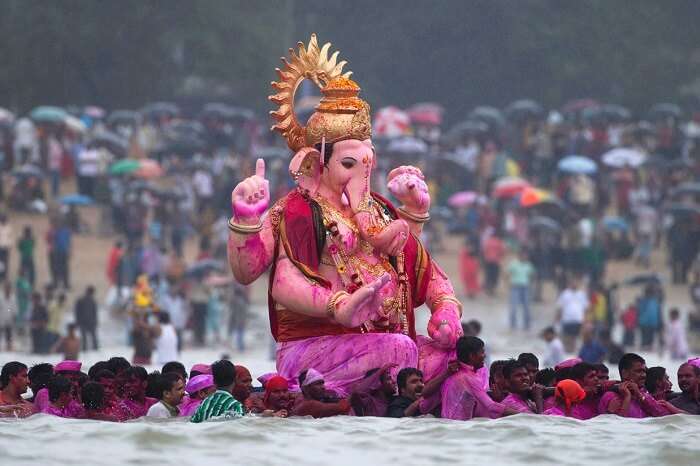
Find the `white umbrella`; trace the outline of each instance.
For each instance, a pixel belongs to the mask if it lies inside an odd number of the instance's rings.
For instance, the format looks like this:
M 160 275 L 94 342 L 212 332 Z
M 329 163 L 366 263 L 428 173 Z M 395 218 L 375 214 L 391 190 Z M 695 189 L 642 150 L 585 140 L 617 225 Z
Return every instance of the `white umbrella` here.
M 65 118 L 64 123 L 68 129 L 76 133 L 84 133 L 87 129 L 86 125 L 79 119 L 70 115 Z
M 609 166 L 616 167 L 622 167 L 626 166 L 637 167 L 643 164 L 646 159 L 646 155 L 637 150 L 628 148 L 616 148 L 602 155 L 602 159 L 603 163 Z
M 373 125 L 373 130 L 376 136 L 383 136 L 391 138 L 405 135 L 410 132 L 411 124 L 409 114 L 396 107 L 390 106 L 381 109 L 376 113 Z
M 10 124 L 14 122 L 15 117 L 13 113 L 8 110 L 4 108 L 0 107 L 0 122 L 7 121 L 5 122 L 11 123 Z

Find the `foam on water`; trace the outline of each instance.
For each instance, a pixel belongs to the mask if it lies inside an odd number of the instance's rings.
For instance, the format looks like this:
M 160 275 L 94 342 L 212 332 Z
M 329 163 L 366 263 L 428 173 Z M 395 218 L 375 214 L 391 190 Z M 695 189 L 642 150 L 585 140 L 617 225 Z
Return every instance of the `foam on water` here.
M 231 464 L 280 465 L 298 464 L 327 466 L 391 464 L 404 466 L 434 464 L 533 465 L 547 464 L 570 465 L 590 464 L 651 465 L 696 465 L 700 452 L 700 417 L 676 416 L 638 421 L 606 416 L 583 422 L 565 418 L 521 415 L 495 420 L 460 422 L 436 419 L 396 419 L 339 417 L 320 420 L 305 418 L 282 419 L 250 418 L 228 421 L 191 424 L 183 420 L 141 420 L 122 424 L 64 419 L 41 415 L 25 420 L 0 420 L 0 463 L 16 465 L 52 465 L 83 464 L 121 466 L 126 464 L 203 465 L 221 461 Z

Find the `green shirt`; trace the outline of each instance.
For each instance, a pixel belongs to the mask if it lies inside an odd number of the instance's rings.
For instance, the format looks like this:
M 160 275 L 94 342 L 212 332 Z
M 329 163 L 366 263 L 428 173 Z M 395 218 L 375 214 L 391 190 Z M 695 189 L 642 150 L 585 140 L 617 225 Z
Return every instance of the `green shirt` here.
M 513 259 L 509 264 L 507 269 L 510 277 L 510 284 L 513 286 L 529 286 L 530 278 L 534 270 L 533 266 L 527 261 L 521 261 L 518 259 Z
M 192 423 L 199 423 L 214 418 L 222 416 L 228 419 L 241 417 L 245 414 L 242 404 L 232 396 L 228 391 L 218 390 L 205 399 L 200 405 L 190 420 Z

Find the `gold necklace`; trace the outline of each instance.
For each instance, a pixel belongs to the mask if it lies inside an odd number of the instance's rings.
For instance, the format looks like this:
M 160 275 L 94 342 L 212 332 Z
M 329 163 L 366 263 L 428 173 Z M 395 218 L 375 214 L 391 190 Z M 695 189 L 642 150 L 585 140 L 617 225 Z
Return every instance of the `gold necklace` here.
M 338 223 L 342 223 L 343 224 L 356 234 L 359 234 L 359 229 L 355 223 L 352 219 L 348 218 L 341 212 L 320 196 L 316 196 L 314 199 L 321 207 L 323 211 L 324 215 L 324 220 L 334 220 Z

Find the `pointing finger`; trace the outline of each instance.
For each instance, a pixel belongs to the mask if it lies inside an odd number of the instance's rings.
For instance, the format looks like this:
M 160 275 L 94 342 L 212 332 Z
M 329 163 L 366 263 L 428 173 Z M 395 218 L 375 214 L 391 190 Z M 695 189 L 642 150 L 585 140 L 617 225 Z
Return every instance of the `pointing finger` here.
M 256 162 L 256 167 L 255 171 L 256 175 L 262 178 L 265 178 L 265 163 L 264 159 L 260 158 L 258 158 Z

